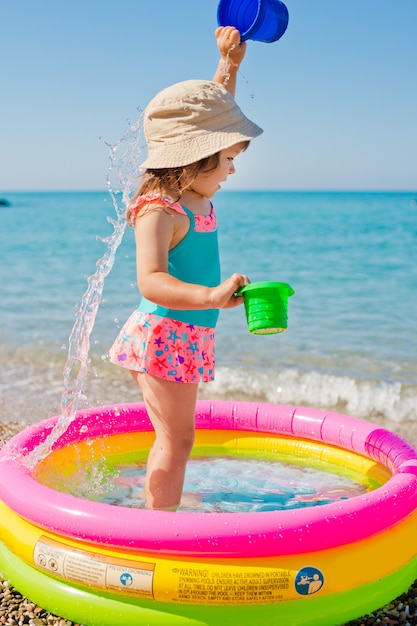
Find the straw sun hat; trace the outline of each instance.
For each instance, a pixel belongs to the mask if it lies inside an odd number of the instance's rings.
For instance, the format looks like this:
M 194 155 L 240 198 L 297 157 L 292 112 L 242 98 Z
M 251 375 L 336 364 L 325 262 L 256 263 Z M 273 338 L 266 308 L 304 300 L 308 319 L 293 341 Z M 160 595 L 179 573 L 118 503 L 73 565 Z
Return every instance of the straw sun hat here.
M 230 147 L 239 142 L 251 140 L 263 133 L 262 129 L 247 118 L 242 112 L 231 95 L 224 86 L 217 82 L 198 80 L 189 80 L 172 85 L 156 95 L 147 106 L 144 113 L 144 130 L 148 148 L 148 157 L 141 167 L 148 169 L 174 168 L 191 164 Z

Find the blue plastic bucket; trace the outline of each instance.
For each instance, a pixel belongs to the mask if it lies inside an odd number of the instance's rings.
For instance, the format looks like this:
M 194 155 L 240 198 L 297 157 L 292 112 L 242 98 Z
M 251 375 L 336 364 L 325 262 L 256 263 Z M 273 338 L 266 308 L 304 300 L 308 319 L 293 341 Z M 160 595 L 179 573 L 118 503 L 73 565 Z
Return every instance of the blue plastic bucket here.
M 235 26 L 240 32 L 242 41 L 250 39 L 263 42 L 270 43 L 278 40 L 285 33 L 288 23 L 288 11 L 286 6 L 278 0 L 220 0 L 217 12 L 217 19 L 219 26 Z

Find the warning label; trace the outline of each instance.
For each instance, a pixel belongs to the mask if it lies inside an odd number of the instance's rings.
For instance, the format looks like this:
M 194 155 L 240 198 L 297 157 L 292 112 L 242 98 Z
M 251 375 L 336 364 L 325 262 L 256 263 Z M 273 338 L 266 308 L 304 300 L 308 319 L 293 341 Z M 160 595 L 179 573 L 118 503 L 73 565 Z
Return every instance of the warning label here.
M 235 605 L 276 603 L 296 599 L 302 595 L 321 594 L 325 585 L 325 577 L 320 569 L 310 566 L 293 569 L 274 567 L 270 560 L 264 568 L 258 562 L 253 565 L 239 560 L 217 563 L 212 560 L 199 564 L 195 561 L 190 563 L 181 560 L 136 554 L 130 554 L 128 558 L 120 557 L 114 552 L 110 555 L 74 547 L 42 535 L 35 545 L 33 557 L 36 566 L 66 580 L 121 594 L 127 594 L 163 602 L 173 602 L 185 604 L 202 604 Z
M 208 569 L 180 568 L 173 572 L 178 574 L 178 598 L 181 602 L 190 603 L 241 604 L 278 602 L 285 599 L 286 593 L 290 586 L 291 572 L 287 570 L 255 571 L 212 571 Z
M 133 594 L 142 597 L 153 598 L 153 590 L 154 564 L 107 556 L 84 550 L 73 548 L 46 537 L 41 537 L 34 546 L 33 560 L 36 566 L 65 579 L 98 588 Z

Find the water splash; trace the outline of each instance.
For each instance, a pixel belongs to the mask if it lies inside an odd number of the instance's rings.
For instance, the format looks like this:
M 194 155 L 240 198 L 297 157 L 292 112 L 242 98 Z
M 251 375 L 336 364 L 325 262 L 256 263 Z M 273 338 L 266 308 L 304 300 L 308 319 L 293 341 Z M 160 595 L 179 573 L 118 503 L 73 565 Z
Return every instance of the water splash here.
M 220 73 L 223 78 L 223 85 L 226 87 L 228 84 L 231 76 L 230 73 L 230 53 L 237 47 L 234 43 L 228 51 L 223 65 L 220 70 Z M 238 74 L 239 73 L 240 78 L 249 88 L 249 81 L 239 68 Z M 255 94 L 251 91 L 248 96 L 252 99 L 255 99 Z
M 225 60 L 224 64 L 221 69 L 221 75 L 224 79 L 223 82 L 224 86 L 227 86 L 230 79 L 230 53 L 236 48 L 236 44 L 235 44 L 231 46 L 231 47 L 228 51 Z
M 126 210 L 137 185 L 137 179 L 140 167 L 141 144 L 143 124 L 143 113 L 141 112 L 136 122 L 129 125 L 122 138 L 116 144 L 110 144 L 99 138 L 108 147 L 110 163 L 107 178 L 107 186 L 117 218 L 107 217 L 107 221 L 113 226 L 113 232 L 105 238 L 97 236 L 107 247 L 104 254 L 96 263 L 96 272 L 87 278 L 88 286 L 82 298 L 68 342 L 68 355 L 63 374 L 63 389 L 61 397 L 61 415 L 47 439 L 25 458 L 25 463 L 31 470 L 49 453 L 54 443 L 66 430 L 74 418 L 77 411 L 85 404 L 86 398 L 83 392 L 85 380 L 89 369 L 90 338 L 101 301 L 105 279 L 112 269 L 117 250 L 123 238 L 126 226 Z

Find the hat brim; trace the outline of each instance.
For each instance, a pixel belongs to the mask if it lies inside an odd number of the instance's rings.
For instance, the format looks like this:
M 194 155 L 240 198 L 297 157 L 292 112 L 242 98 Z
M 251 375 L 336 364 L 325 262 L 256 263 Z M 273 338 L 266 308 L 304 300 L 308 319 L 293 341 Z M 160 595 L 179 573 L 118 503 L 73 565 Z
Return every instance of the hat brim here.
M 250 141 L 262 134 L 263 130 L 249 119 L 245 117 L 239 120 L 235 125 L 229 126 L 225 130 L 211 131 L 202 131 L 189 137 L 185 134 L 175 140 L 171 139 L 163 142 L 158 146 L 153 145 L 151 152 L 145 161 L 140 165 L 140 169 L 160 169 L 182 167 L 196 162 L 242 142 Z

